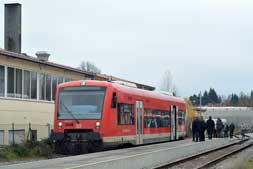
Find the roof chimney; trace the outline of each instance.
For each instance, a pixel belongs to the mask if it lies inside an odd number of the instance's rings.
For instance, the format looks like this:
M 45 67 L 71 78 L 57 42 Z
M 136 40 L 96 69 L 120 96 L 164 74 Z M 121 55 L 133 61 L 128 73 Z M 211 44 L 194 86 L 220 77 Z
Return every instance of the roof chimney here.
M 5 38 L 4 36 L 5 40 L 4 42 L 5 44 L 5 50 L 12 51 L 12 52 L 21 53 L 21 4 L 17 3 L 11 3 L 9 4 L 5 4 Z
M 37 53 L 35 54 L 40 61 L 48 61 L 48 59 L 50 55 L 50 54 L 44 51 L 37 51 L 39 52 L 35 52 Z

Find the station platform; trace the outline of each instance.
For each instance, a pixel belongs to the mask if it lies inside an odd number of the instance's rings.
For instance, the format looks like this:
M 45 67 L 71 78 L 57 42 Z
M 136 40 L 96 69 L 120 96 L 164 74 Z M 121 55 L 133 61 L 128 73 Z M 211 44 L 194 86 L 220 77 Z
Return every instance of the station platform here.
M 194 142 L 190 139 L 180 141 L 168 142 L 164 143 L 141 146 L 131 148 L 94 153 L 75 156 L 61 158 L 45 160 L 36 161 L 24 163 L 15 164 L 11 165 L 1 166 L 0 169 L 60 169 L 125 169 L 141 169 L 145 168 L 146 169 L 155 167 L 165 163 L 174 161 L 181 158 L 210 149 L 228 144 L 240 141 L 236 138 L 231 139 L 229 138 L 215 138 L 209 141 L 207 138 L 205 142 Z

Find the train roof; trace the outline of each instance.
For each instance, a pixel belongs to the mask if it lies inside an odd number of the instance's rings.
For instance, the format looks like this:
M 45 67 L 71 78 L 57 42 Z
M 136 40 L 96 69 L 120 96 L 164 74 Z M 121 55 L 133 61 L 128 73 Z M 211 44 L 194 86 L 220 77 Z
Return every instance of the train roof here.
M 168 101 L 179 102 L 184 104 L 185 102 L 183 98 L 173 96 L 163 93 L 156 91 L 150 91 L 142 89 L 130 87 L 114 83 L 111 83 L 113 87 L 122 92 L 128 94 L 132 94 L 139 95 L 139 96 L 151 98 L 156 99 Z
M 180 103 L 185 104 L 185 103 L 184 99 L 179 97 L 171 96 L 165 93 L 161 93 L 157 91 L 152 91 L 136 88 L 127 86 L 120 84 L 107 81 L 88 80 L 84 80 L 87 85 L 97 85 L 110 86 L 114 88 L 123 93 L 131 95 L 136 95 L 144 97 L 156 99 L 160 100 L 176 102 Z M 60 84 L 60 87 L 69 86 L 74 85 L 78 83 L 79 86 L 80 82 L 83 82 L 83 80 L 80 81 L 75 81 L 67 82 Z

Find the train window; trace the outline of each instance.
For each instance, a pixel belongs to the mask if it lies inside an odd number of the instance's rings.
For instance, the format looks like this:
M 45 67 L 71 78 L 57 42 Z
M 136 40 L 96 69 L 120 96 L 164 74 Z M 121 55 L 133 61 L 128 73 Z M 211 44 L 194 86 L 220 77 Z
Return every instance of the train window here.
M 166 111 L 166 115 L 168 118 L 168 125 L 170 128 L 171 124 L 171 112 L 170 111 Z
M 161 127 L 161 111 L 159 110 L 153 110 L 153 118 L 155 118 L 157 125 L 157 127 Z
M 184 125 L 185 123 L 185 113 L 183 111 L 179 111 L 178 114 L 178 124 L 180 125 Z
M 147 128 L 156 128 L 158 127 L 157 124 L 156 118 L 153 116 L 152 109 L 144 109 L 144 127 Z
M 169 113 L 168 111 L 162 111 L 161 114 L 161 127 L 168 127 L 169 125 L 169 115 L 168 117 Z
M 147 128 L 154 128 L 165 127 L 169 127 L 170 125 L 170 116 L 169 111 L 160 110 L 144 109 L 144 127 Z
M 117 97 L 116 92 L 113 92 L 112 100 L 111 107 L 112 108 L 116 108 L 117 104 Z
M 118 105 L 118 124 L 123 125 L 133 125 L 134 123 L 134 111 L 133 111 L 134 109 L 133 108 L 134 106 L 130 104 L 126 104 L 120 103 Z
M 106 87 L 86 86 L 76 86 L 74 87 L 67 87 L 61 88 L 59 93 L 58 114 L 58 119 L 70 120 L 75 119 L 101 119 L 103 107 L 103 105 Z

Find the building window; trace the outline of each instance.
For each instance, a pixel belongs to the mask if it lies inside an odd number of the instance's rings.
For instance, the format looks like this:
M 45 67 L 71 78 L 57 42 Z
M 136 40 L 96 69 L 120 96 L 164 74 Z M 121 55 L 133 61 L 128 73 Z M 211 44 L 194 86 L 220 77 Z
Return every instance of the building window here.
M 30 141 L 34 142 L 37 141 L 37 130 L 31 130 L 31 134 L 30 132 L 31 136 L 30 137 Z
M 64 82 L 65 81 L 71 81 L 74 79 L 70 78 L 59 77 L 49 74 L 39 73 L 26 70 L 9 67 L 6 67 L 2 65 L 0 65 L 0 97 L 4 97 L 6 92 L 7 93 L 7 97 L 12 97 L 19 98 L 30 99 L 49 100 L 47 101 L 55 100 L 56 95 L 55 97 L 57 86 L 57 85 Z M 7 81 L 6 79 L 7 76 Z
M 12 145 L 13 143 L 16 144 L 24 143 L 25 139 L 25 130 L 16 130 L 12 131 L 14 130 L 9 130 L 9 144 Z
M 7 82 L 7 89 L 8 97 L 14 97 L 14 68 L 12 68 L 8 67 Z
M 4 145 L 4 130 L 0 130 L 0 145 Z
M 16 69 L 9 67 L 8 66 L 7 83 L 7 91 L 8 95 L 6 96 L 10 97 L 14 97 L 21 98 L 22 96 L 23 76 L 22 70 L 20 69 Z
M 71 78 L 65 78 L 65 82 L 69 82 L 74 80 Z
M 24 89 L 23 94 L 23 98 L 28 99 L 32 98 L 31 97 L 31 76 L 30 71 L 28 71 L 24 70 L 24 84 L 23 91 Z
M 57 77 L 56 76 L 52 76 L 52 100 L 55 100 L 55 96 L 57 87 Z
M 39 75 L 39 99 L 41 100 L 45 100 L 45 74 L 41 73 Z
M 35 72 L 31 72 L 31 99 L 37 99 L 37 73 Z
M 15 97 L 20 98 L 22 97 L 22 70 L 20 69 L 16 69 L 16 76 L 15 80 L 16 78 L 15 83 Z
M 65 82 L 64 81 L 63 77 L 58 77 L 58 85 L 61 83 Z
M 5 67 L 4 66 L 0 66 L 0 96 L 4 96 L 5 92 Z
M 129 104 L 124 104 L 120 103 L 119 105 L 118 103 L 118 124 L 123 125 L 133 125 L 134 123 L 134 116 L 133 105 Z
M 47 73 L 46 78 L 46 100 L 51 101 L 51 75 L 48 75 Z

